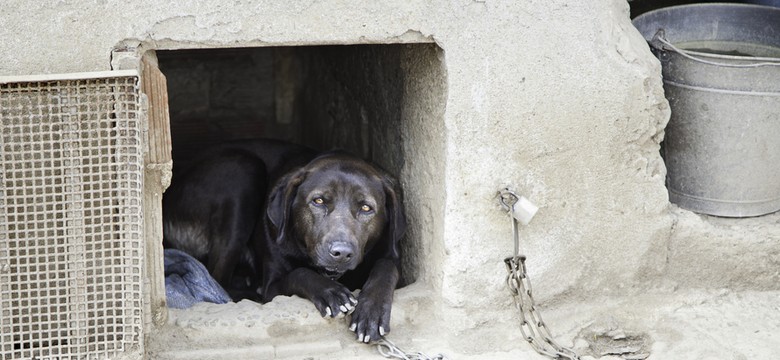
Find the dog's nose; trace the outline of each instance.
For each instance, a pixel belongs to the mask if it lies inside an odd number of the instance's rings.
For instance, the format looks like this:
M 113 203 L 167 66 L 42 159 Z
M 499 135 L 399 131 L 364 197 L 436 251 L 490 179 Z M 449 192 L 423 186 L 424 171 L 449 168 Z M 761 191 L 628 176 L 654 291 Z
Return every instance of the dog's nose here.
M 331 245 L 329 249 L 329 253 L 332 258 L 337 261 L 342 262 L 346 262 L 352 260 L 355 252 L 353 246 L 348 243 L 342 242 L 336 242 Z

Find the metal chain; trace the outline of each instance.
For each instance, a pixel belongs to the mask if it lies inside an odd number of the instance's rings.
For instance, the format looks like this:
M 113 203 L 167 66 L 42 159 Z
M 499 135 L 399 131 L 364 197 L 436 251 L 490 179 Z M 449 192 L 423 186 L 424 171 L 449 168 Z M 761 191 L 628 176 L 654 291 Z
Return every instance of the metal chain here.
M 541 316 L 537 308 L 532 294 L 530 282 L 527 276 L 525 264 L 525 256 L 516 256 L 505 259 L 508 273 L 506 281 L 515 303 L 516 308 L 519 310 L 521 323 L 520 330 L 523 337 L 538 353 L 554 359 L 563 359 L 578 360 L 579 356 L 572 350 L 559 344 L 554 340 Z
M 407 352 L 401 349 L 389 340 L 383 338 L 375 343 L 378 351 L 383 357 L 390 358 L 408 360 L 448 360 L 448 358 L 442 354 L 438 354 L 432 357 L 420 352 Z
M 500 201 L 502 205 L 508 212 L 512 221 L 513 238 L 515 243 L 515 256 L 504 259 L 508 273 L 506 279 L 507 285 L 512 296 L 516 307 L 520 314 L 520 330 L 523 337 L 532 347 L 537 352 L 553 359 L 560 359 L 579 360 L 579 357 L 572 349 L 562 346 L 554 340 L 547 326 L 544 322 L 534 300 L 525 264 L 526 257 L 520 254 L 519 247 L 519 228 L 517 219 L 512 214 L 514 204 L 519 200 L 519 196 L 508 190 L 506 190 L 500 194 Z
M 549 330 L 536 306 L 532 293 L 530 281 L 528 278 L 525 264 L 526 256 L 520 255 L 519 244 L 519 226 L 518 221 L 513 215 L 513 206 L 521 199 L 513 192 L 507 189 L 499 193 L 499 200 L 502 206 L 509 214 L 512 221 L 512 227 L 515 255 L 505 259 L 507 271 L 506 283 L 513 297 L 515 305 L 519 311 L 521 323 L 520 330 L 523 337 L 532 347 L 536 352 L 553 359 L 581 360 L 579 356 L 571 349 L 563 346 L 554 340 Z M 406 352 L 384 337 L 375 343 L 378 351 L 383 357 L 407 360 L 449 360 L 445 355 L 439 354 L 432 357 L 420 352 Z

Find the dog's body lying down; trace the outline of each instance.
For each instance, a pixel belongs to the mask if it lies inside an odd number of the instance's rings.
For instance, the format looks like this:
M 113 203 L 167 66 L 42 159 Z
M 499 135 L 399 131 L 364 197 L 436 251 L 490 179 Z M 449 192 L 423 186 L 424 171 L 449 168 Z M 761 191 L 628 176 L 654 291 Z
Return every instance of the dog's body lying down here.
M 248 298 L 266 302 L 278 295 L 297 295 L 311 300 L 324 317 L 351 313 L 351 328 L 361 341 L 377 340 L 388 331 L 393 292 L 400 278 L 399 241 L 405 229 L 405 217 L 399 189 L 393 178 L 365 161 L 337 152 L 318 154 L 306 148 L 276 141 L 255 140 L 225 144 L 208 150 L 205 156 L 184 172 L 176 174 L 164 197 L 163 214 L 165 246 L 182 250 L 202 261 L 212 275 L 235 299 Z M 362 288 L 356 300 L 350 290 Z

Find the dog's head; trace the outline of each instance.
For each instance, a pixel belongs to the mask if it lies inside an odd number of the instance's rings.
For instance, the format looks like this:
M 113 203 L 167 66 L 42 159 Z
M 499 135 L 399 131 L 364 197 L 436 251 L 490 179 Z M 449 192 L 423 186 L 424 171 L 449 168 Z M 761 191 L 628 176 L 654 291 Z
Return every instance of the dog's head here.
M 391 176 L 362 160 L 340 153 L 328 153 L 313 160 L 303 167 L 284 176 L 277 182 L 269 197 L 267 213 L 269 219 L 277 231 L 275 240 L 279 244 L 292 241 L 308 256 L 311 265 L 324 275 L 334 279 L 355 268 L 371 250 L 381 246 L 382 255 L 397 261 L 399 257 L 399 241 L 405 229 L 405 216 L 397 183 Z

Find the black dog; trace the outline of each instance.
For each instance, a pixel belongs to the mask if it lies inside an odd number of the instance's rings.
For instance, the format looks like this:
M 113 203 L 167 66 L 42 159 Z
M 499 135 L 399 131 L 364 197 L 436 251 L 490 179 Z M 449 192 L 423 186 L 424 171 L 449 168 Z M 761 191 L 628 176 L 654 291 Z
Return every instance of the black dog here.
M 376 340 L 388 332 L 393 294 L 400 277 L 399 241 L 405 229 L 405 218 L 399 187 L 392 177 L 366 162 L 343 153 L 333 152 L 318 154 L 306 148 L 276 141 L 258 140 L 226 144 L 209 150 L 206 156 L 185 172 L 176 175 L 164 198 L 164 234 L 166 246 L 180 249 L 203 261 L 212 275 L 235 298 L 252 298 L 266 303 L 278 295 L 297 295 L 311 300 L 323 316 L 334 317 L 351 313 L 350 329 L 356 332 L 359 341 Z M 358 299 L 353 298 L 351 290 L 362 288 Z

